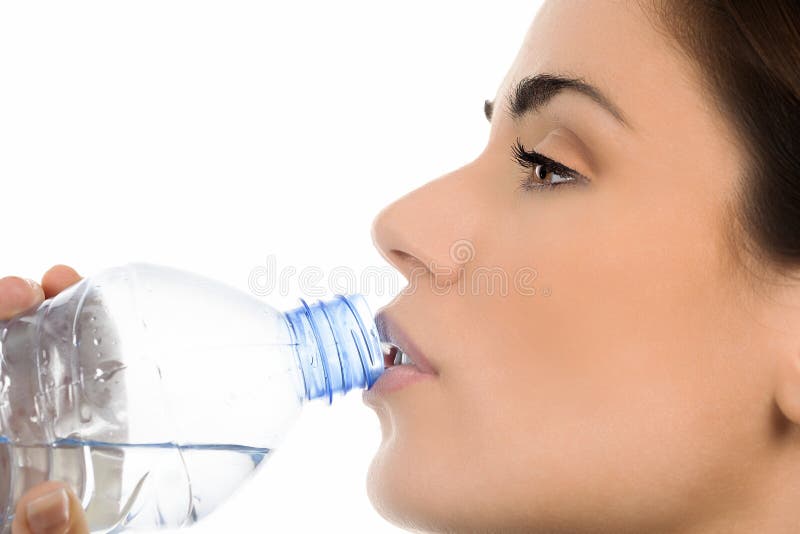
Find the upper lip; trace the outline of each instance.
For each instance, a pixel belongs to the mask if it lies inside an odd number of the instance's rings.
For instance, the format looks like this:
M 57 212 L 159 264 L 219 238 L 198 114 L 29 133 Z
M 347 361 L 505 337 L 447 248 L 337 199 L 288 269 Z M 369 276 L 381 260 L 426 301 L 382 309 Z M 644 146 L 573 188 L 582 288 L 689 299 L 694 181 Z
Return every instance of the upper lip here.
M 392 343 L 397 346 L 410 358 L 412 362 L 421 372 L 434 375 L 438 375 L 438 371 L 425 356 L 419 348 L 407 334 L 405 330 L 385 311 L 381 311 L 376 315 L 375 320 L 379 335 L 380 341 Z

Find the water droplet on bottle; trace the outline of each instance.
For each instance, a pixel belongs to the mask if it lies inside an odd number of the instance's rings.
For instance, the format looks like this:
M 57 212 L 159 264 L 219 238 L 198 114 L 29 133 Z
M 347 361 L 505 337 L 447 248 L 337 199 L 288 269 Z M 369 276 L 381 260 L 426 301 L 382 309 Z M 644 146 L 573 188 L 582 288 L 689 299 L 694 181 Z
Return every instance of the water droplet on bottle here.
M 119 371 L 126 369 L 127 365 L 120 361 L 112 360 L 114 361 L 105 362 L 98 364 L 98 367 L 95 371 L 94 380 L 101 382 L 105 382 L 114 376 Z
M 94 322 L 95 320 L 96 322 L 96 316 L 92 315 L 94 316 L 91 316 L 90 321 Z
M 99 346 L 102 342 L 102 338 L 95 338 L 94 337 L 93 342 L 95 346 Z
M 92 412 L 90 406 L 87 404 L 81 404 L 80 409 L 80 417 L 82 422 L 87 422 L 91 420 L 92 416 Z

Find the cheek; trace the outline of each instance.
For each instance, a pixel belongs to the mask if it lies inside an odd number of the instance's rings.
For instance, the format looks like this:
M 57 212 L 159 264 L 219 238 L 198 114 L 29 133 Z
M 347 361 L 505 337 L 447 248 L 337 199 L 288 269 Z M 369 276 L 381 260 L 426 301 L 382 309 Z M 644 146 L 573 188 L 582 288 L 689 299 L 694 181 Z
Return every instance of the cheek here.
M 622 516 L 646 509 L 665 510 L 665 518 L 687 503 L 686 496 L 736 474 L 728 470 L 736 451 L 731 442 L 744 443 L 757 433 L 741 422 L 743 413 L 751 413 L 753 421 L 762 420 L 767 400 L 758 397 L 759 385 L 742 391 L 740 378 L 757 372 L 753 356 L 742 349 L 746 324 L 737 316 L 716 268 L 715 249 L 695 236 L 694 229 L 675 224 L 661 236 L 652 228 L 629 226 L 620 217 L 618 225 L 576 225 L 579 231 L 560 230 L 557 240 L 547 236 L 529 237 L 525 247 L 494 241 L 495 250 L 486 249 L 487 257 L 504 259 L 500 264 L 508 273 L 525 264 L 537 268 L 536 295 L 528 296 L 510 289 L 507 296 L 474 294 L 461 301 L 459 323 L 480 326 L 466 331 L 457 344 L 463 364 L 449 373 L 445 403 L 454 415 L 450 421 L 461 442 L 470 444 L 471 458 L 463 467 L 499 496 L 495 506 L 529 510 L 532 497 L 543 508 L 582 503 L 582 508 L 570 511 L 576 518 L 583 513 L 607 514 L 612 507 Z M 631 220 L 649 220 L 643 213 L 631 213 Z

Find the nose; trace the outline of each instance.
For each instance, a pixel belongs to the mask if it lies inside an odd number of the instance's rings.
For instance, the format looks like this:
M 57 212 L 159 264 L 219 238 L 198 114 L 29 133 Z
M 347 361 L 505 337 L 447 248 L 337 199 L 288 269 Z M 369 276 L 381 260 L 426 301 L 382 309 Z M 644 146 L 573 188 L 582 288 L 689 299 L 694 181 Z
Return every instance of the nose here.
M 410 285 L 421 283 L 420 277 L 427 279 L 437 288 L 446 289 L 457 282 L 469 262 L 474 261 L 477 236 L 477 226 L 481 212 L 481 200 L 478 190 L 477 169 L 474 162 L 462 168 L 440 177 L 406 194 L 382 209 L 374 219 L 371 230 L 373 242 L 383 257 L 404 275 Z

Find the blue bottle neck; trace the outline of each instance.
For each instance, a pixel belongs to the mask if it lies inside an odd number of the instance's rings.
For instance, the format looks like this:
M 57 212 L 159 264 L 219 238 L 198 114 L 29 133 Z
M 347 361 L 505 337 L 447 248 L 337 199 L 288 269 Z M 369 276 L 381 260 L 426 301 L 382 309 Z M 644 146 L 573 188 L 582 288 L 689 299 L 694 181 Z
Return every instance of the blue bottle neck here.
M 344 296 L 339 294 L 327 301 L 319 301 L 309 306 L 301 297 L 300 306 L 284 313 L 295 343 L 297 360 L 305 388 L 305 399 L 328 398 L 328 404 L 332 403 L 334 393 L 343 394 L 355 388 L 368 389 L 384 371 L 384 361 L 376 326 L 372 315 L 363 296 L 358 294 Z

